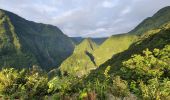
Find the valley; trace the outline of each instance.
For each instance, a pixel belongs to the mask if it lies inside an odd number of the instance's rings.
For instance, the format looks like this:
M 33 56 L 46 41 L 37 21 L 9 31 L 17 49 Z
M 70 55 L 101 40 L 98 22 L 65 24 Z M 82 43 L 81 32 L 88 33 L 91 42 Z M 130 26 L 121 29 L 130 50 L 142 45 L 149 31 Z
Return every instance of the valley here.
M 98 38 L 70 37 L 64 34 L 57 26 L 29 21 L 11 12 L 0 9 L 0 87 L 0 98 L 10 99 L 35 100 L 110 100 L 170 100 L 170 20 L 170 5 L 161 9 L 152 16 L 147 18 L 138 25 L 132 30 L 126 33 L 118 34 L 107 37 Z

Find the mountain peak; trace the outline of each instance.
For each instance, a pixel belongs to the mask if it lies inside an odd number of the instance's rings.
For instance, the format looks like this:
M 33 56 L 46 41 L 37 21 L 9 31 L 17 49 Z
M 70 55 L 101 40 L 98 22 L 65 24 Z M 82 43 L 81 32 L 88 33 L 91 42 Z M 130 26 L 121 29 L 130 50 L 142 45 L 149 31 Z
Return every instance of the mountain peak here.
M 89 38 L 84 39 L 79 45 L 78 44 L 75 50 L 75 52 L 79 52 L 86 51 L 90 52 L 94 51 L 97 47 L 97 45 L 94 41 Z

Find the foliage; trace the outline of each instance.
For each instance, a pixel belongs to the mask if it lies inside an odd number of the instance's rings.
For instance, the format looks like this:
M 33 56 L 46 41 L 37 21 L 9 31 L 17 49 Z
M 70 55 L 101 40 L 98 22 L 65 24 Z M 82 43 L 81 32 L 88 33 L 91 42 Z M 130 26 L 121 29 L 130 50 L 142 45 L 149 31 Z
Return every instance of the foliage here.
M 158 100 L 164 98 L 164 99 L 170 95 L 170 91 L 169 89 L 165 89 L 169 87 L 168 82 L 169 84 L 170 72 L 170 62 L 169 64 L 170 58 L 170 45 L 166 45 L 163 49 L 154 49 L 152 52 L 147 49 L 144 52 L 143 50 L 143 54 L 139 55 L 134 55 L 128 60 L 124 62 L 123 61 L 123 66 L 121 69 L 122 73 L 122 77 L 131 82 L 130 87 L 132 91 L 138 95 L 140 95 L 143 99 L 148 100 Z
M 105 100 L 110 99 L 110 94 L 112 98 L 116 98 L 125 99 L 134 94 L 140 99 L 149 100 L 167 100 L 170 95 L 170 41 L 169 6 L 157 12 L 153 17 L 152 17 L 145 20 L 138 26 L 128 34 L 122 34 L 110 37 L 98 49 L 96 44 L 89 39 L 86 39 L 76 47 L 73 53 L 57 70 L 59 74 L 61 70 L 61 75 L 52 78 L 48 78 L 47 73 L 43 71 L 40 67 L 35 66 L 31 69 L 23 69 L 21 70 L 12 68 L 8 68 L 8 66 L 13 66 L 16 68 L 28 68 L 34 64 L 40 64 L 44 69 L 48 69 L 47 66 L 59 65 L 65 58 L 71 54 L 74 47 L 71 40 L 64 35 L 62 33 L 58 28 L 50 25 L 38 24 L 33 22 L 27 21 L 12 13 L 0 10 L 0 66 L 4 66 L 0 72 L 0 95 L 6 99 L 55 99 L 66 100 L 70 99 L 91 100 Z M 89 75 L 87 77 L 83 75 Z M 163 17 L 159 15 L 164 15 Z
M 69 79 L 65 77 L 61 78 L 57 77 L 55 77 L 50 81 L 49 80 L 48 85 L 49 87 L 48 92 L 51 93 L 60 92 L 62 94 L 66 93 L 66 91 L 70 90 L 70 87 L 71 83 Z
M 129 88 L 128 90 L 128 85 L 126 81 L 121 79 L 120 76 L 115 76 L 115 78 L 113 80 L 113 84 L 111 85 L 112 87 L 111 88 L 111 92 L 114 96 L 119 97 L 127 97 L 130 93 Z
M 48 80 L 45 74 L 43 74 L 40 72 L 36 72 L 36 73 L 32 70 L 28 71 L 24 69 L 22 70 L 17 70 L 13 68 L 5 68 L 0 71 L 0 94 L 4 96 L 5 97 L 13 98 L 18 99 L 25 99 L 38 98 L 36 97 L 40 98 L 46 94 L 47 94 L 47 92 L 46 90 L 48 89 L 47 84 Z
M 151 78 L 148 82 L 148 84 L 144 84 L 141 80 L 140 85 L 139 83 L 142 98 L 146 100 L 159 100 L 166 99 L 170 94 L 169 83 L 170 83 L 169 79 L 164 79 L 163 82 L 158 82 L 160 81 L 156 78 L 152 79 Z
M 168 77 L 169 77 L 169 74 L 168 74 L 170 70 L 169 67 L 170 66 L 168 62 L 170 61 L 170 54 L 169 56 L 170 51 L 170 47 L 168 44 L 164 49 L 160 50 L 158 49 L 154 49 L 153 52 L 152 52 L 147 49 L 143 52 L 143 55 L 133 55 L 132 58 L 124 62 L 123 63 L 122 72 L 127 74 L 126 75 L 125 78 L 127 78 L 133 80 L 141 80 L 145 82 L 149 79 L 155 78 Z
M 110 70 L 110 66 L 108 66 L 105 70 L 104 74 L 105 78 L 108 78 L 106 79 L 110 78 L 109 72 Z

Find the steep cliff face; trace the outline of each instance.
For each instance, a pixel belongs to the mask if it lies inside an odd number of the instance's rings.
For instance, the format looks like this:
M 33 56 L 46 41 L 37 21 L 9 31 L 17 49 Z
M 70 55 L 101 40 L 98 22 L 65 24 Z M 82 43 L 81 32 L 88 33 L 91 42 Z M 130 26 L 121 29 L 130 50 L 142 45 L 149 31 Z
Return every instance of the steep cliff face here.
M 71 39 L 62 33 L 62 31 L 58 28 L 54 26 L 40 23 L 36 23 L 31 21 L 28 21 L 10 12 L 4 11 L 5 10 L 0 10 L 0 24 L 1 42 L 3 45 L 3 47 L 6 47 L 5 52 L 7 52 L 8 57 L 10 57 L 12 62 L 14 62 L 19 63 L 14 60 L 17 60 L 8 54 L 11 53 L 15 55 L 19 52 L 19 54 L 17 55 L 24 54 L 22 55 L 28 54 L 30 58 L 31 59 L 35 61 L 31 63 L 32 62 L 27 61 L 28 65 L 23 64 L 22 66 L 31 66 L 34 64 L 38 64 L 43 67 L 42 68 L 46 69 L 50 69 L 54 67 L 59 66 L 63 60 L 64 60 L 70 55 L 71 55 L 74 49 L 74 45 Z M 16 67 L 22 65 L 15 64 L 9 63 L 6 65 Z M 1 57 L 5 57 L 3 53 L 1 53 Z M 24 59 L 28 56 L 26 56 L 21 59 Z M 17 61 L 21 62 L 23 61 L 19 60 Z M 10 51 L 6 50 L 8 49 L 12 51 Z M 4 63 L 5 63 L 7 59 L 6 59 Z M 3 49 L 2 46 L 1 49 Z M 0 64 L 3 65 L 5 64 Z

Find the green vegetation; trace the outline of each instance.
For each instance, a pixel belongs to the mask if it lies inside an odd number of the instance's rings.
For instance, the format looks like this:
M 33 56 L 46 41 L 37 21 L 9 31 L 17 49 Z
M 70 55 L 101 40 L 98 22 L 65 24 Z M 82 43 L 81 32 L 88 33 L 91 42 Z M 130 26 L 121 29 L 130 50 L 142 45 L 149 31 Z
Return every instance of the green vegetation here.
M 22 69 L 24 70 L 17 70 L 13 68 L 8 68 L 6 69 L 2 69 L 0 72 L 0 89 L 1 99 L 3 98 L 10 99 L 8 98 L 15 99 L 27 99 L 40 98 L 47 93 L 48 86 L 47 85 L 48 79 L 47 75 L 43 72 L 34 68 L 30 70 Z
M 95 56 L 95 61 L 98 66 L 102 64 L 109 59 L 114 55 L 123 51 L 129 48 L 129 47 L 132 43 L 136 41 L 137 36 L 133 35 L 125 34 L 122 34 L 118 35 L 114 35 L 109 38 L 101 45 L 100 46 L 100 47 L 93 52 L 94 58 Z
M 144 21 L 129 33 L 112 36 L 99 46 L 95 44 L 92 40 L 88 38 L 84 40 L 78 45 L 76 46 L 72 55 L 70 57 L 69 55 L 74 47 L 74 45 L 71 40 L 55 27 L 48 25 L 34 23 L 21 18 L 20 17 L 9 12 L 0 11 L 0 64 L 1 68 L 0 73 L 0 99 L 22 99 L 35 100 L 33 99 L 47 100 L 51 99 L 58 100 L 108 100 L 112 99 L 129 100 L 170 100 L 170 22 L 169 15 L 170 7 L 165 7 L 159 11 L 152 17 Z M 62 63 L 60 67 L 52 70 L 50 72 L 46 72 L 55 65 L 59 64 L 59 62 Z M 63 59 L 67 56 L 69 56 L 64 62 Z M 40 67 L 35 65 L 42 65 Z M 46 67 L 50 65 L 50 68 Z M 30 66 L 34 66 L 31 69 Z M 16 68 L 9 68 L 14 67 Z
M 164 47 L 166 48 L 160 49 L 154 49 L 153 52 L 152 52 L 147 49 L 145 51 L 144 50 L 142 55 L 135 55 L 127 61 L 123 62 L 123 66 L 121 69 L 121 74 L 122 78 L 128 80 L 131 86 L 130 89 L 136 94 L 137 94 L 144 99 L 151 100 L 155 100 L 163 99 L 167 98 L 170 94 L 169 86 L 170 70 L 170 63 L 169 65 L 170 57 L 170 45 L 168 45 Z
M 60 65 L 62 61 L 66 59 L 68 56 L 72 54 L 74 47 L 74 45 L 71 39 L 65 35 L 56 27 L 55 26 L 38 23 L 28 21 L 10 12 L 4 11 L 5 10 L 0 10 L 0 60 L 0 67 L 9 66 L 23 68 L 30 67 L 35 64 L 37 64 L 41 66 L 44 70 L 49 70 Z M 22 64 L 18 63 L 21 62 Z
M 156 29 L 160 27 L 166 23 L 170 21 L 170 6 L 168 6 L 166 7 L 161 9 L 155 14 L 151 17 L 147 18 L 139 24 L 136 28 L 129 32 L 129 33 L 134 34 L 142 34 L 150 30 Z
M 69 74 L 81 77 L 82 76 L 89 73 L 92 69 L 96 69 L 97 66 L 96 65 L 94 61 L 94 57 L 93 57 L 92 53 L 97 47 L 97 46 L 92 40 L 88 38 L 89 39 L 85 39 L 82 43 L 77 46 L 76 47 L 72 55 L 65 60 L 61 65 L 60 68 L 60 72 L 61 70 L 62 75 L 67 74 Z

